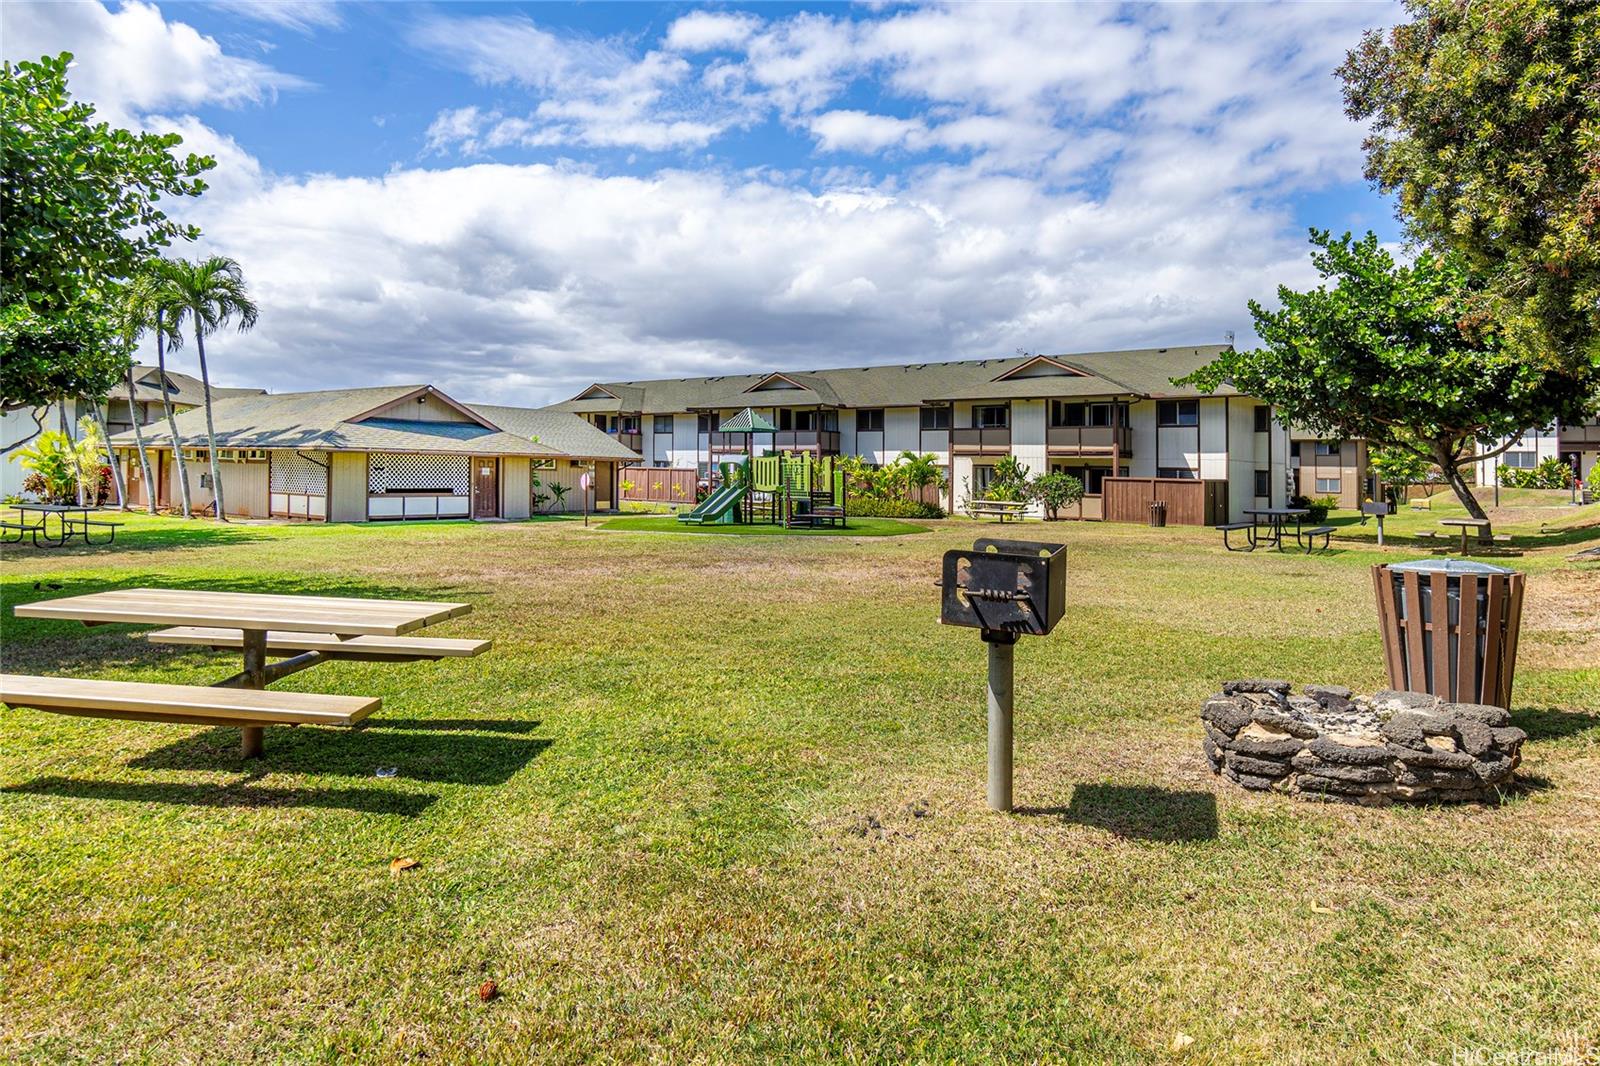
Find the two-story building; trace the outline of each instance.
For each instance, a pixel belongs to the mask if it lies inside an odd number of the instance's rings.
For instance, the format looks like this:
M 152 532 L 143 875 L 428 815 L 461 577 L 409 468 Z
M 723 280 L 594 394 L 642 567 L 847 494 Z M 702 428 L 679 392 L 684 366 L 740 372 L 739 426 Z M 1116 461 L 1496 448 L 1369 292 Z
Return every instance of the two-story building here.
M 716 462 L 741 456 L 746 449 L 858 456 L 876 464 L 890 463 L 903 451 L 934 455 L 948 472 L 947 506 L 956 510 L 966 496 L 986 489 L 998 458 L 1011 455 L 1034 471 L 1070 471 L 1085 483 L 1086 497 L 1076 517 L 1099 518 L 1108 478 L 1196 480 L 1222 486 L 1228 518 L 1236 520 L 1251 506 L 1282 506 L 1299 487 L 1291 478 L 1291 437 L 1268 406 L 1225 386 L 1210 394 L 1171 383 L 1215 359 L 1225 347 L 1212 345 L 748 374 L 596 383 L 555 408 L 581 415 L 658 467 L 694 468 L 704 477 Z M 722 419 L 751 406 L 779 428 L 748 438 L 716 432 Z M 1353 503 L 1366 475 L 1363 451 L 1357 450 L 1355 471 L 1329 492 Z M 1332 485 L 1333 474 L 1312 481 Z

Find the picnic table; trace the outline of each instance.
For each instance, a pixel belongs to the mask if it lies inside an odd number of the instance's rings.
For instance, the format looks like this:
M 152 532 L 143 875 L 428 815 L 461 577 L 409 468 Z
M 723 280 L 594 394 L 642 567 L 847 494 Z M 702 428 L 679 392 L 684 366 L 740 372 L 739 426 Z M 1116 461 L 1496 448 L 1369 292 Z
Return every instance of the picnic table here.
M 1253 546 L 1259 539 L 1254 529 L 1265 522 L 1271 529 L 1270 541 L 1281 550 L 1286 525 L 1289 519 L 1294 519 L 1298 538 L 1302 518 L 1306 517 L 1310 513 L 1308 508 L 1292 507 L 1247 509 L 1241 513 L 1253 520 L 1250 532 L 1250 540 Z
M 1002 525 L 1009 519 L 1020 520 L 1026 516 L 1028 504 L 1020 501 L 974 500 L 968 502 L 968 510 L 971 517 L 996 517 Z
M 85 594 L 18 606 L 13 612 L 19 617 L 75 620 L 90 625 L 125 623 L 173 626 L 148 635 L 153 642 L 204 646 L 242 651 L 243 670 L 207 687 L 0 675 L 0 702 L 62 713 L 140 720 L 192 722 L 238 726 L 242 731 L 242 752 L 245 758 L 261 757 L 265 724 L 356 724 L 379 706 L 378 698 L 263 692 L 269 684 L 319 663 L 338 659 L 386 662 L 403 662 L 478 655 L 491 645 L 483 640 L 417 638 L 406 635 L 432 624 L 471 612 L 465 603 L 137 588 Z M 268 653 L 288 656 L 268 663 Z
M 87 505 L 71 505 L 19 503 L 11 505 L 19 514 L 19 522 L 3 522 L 4 531 L 16 534 L 5 539 L 9 543 L 20 543 L 23 534 L 31 534 L 34 546 L 61 547 L 73 538 L 81 538 L 85 544 L 90 544 L 90 529 L 95 526 L 110 528 L 110 539 L 114 540 L 116 529 L 121 523 L 93 520 L 88 516 L 98 508 Z M 57 532 L 53 538 L 49 531 L 49 519 L 52 515 L 57 518 Z M 37 521 L 29 523 L 29 513 L 38 515 Z M 82 517 L 71 518 L 74 514 Z
M 1444 526 L 1459 527 L 1461 536 L 1461 554 L 1466 555 L 1468 548 L 1469 529 L 1478 529 L 1480 538 L 1492 536 L 1492 528 L 1491 523 L 1488 519 L 1465 518 L 1451 518 L 1442 520 L 1440 524 Z

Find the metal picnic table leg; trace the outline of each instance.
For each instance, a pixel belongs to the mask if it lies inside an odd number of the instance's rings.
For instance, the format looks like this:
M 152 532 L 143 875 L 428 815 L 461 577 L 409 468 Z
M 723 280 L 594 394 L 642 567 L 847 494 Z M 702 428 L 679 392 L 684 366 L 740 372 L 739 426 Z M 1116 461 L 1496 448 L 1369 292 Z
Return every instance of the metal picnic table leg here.
M 259 690 L 266 688 L 266 630 L 242 630 L 244 668 L 238 687 Z M 264 748 L 264 726 L 242 726 L 242 757 L 246 759 L 262 758 Z

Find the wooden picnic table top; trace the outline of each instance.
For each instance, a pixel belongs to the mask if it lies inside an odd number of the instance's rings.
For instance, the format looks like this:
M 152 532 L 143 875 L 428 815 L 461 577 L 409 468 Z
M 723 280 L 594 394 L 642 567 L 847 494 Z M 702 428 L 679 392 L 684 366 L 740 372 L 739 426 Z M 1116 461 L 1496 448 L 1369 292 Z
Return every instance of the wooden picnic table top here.
M 1254 516 L 1290 517 L 1304 516 L 1310 513 L 1308 508 L 1283 507 L 1284 508 L 1270 508 L 1246 509 L 1241 513 Z
M 398 636 L 471 611 L 471 605 L 462 603 L 165 589 L 137 588 L 80 595 L 18 606 L 13 611 L 19 617 L 76 620 L 88 623 L 118 623 L 207 626 L 225 629 Z
M 86 512 L 100 509 L 96 505 L 54 504 L 44 504 L 21 502 L 8 505 L 19 511 L 31 511 L 45 513 Z
M 1491 521 L 1487 519 L 1467 518 L 1450 518 L 1439 521 L 1441 525 L 1468 527 L 1482 527 L 1492 525 Z

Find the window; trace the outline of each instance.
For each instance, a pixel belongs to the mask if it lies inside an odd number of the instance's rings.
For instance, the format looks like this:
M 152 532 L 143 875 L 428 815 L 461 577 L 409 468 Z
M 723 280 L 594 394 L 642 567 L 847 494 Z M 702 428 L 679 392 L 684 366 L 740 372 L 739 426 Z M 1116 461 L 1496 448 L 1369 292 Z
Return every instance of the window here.
M 555 459 L 534 459 L 530 461 L 532 469 L 543 471 L 552 471 L 556 469 L 557 464 Z
M 948 430 L 951 425 L 951 408 L 947 406 L 923 407 L 920 413 L 920 429 L 925 430 Z
M 1254 497 L 1265 498 L 1270 496 L 1270 481 L 1269 472 L 1265 470 L 1255 470 L 1254 475 Z M 1258 408 L 1259 411 L 1265 408 Z
M 988 490 L 992 482 L 994 469 L 992 465 L 973 465 L 972 488 L 973 493 L 980 496 Z
M 1292 441 L 1290 445 L 1290 458 L 1297 461 L 1301 459 L 1301 442 L 1297 441 Z
M 975 406 L 972 411 L 973 422 L 974 428 L 1006 428 L 1009 424 L 1009 408 L 1004 405 L 989 405 L 987 406 Z
M 1502 454 L 1501 462 L 1503 465 L 1519 469 L 1531 469 L 1537 466 L 1537 451 L 1508 451 Z
M 1271 410 L 1269 406 L 1261 405 L 1254 408 L 1254 432 L 1259 433 L 1270 432 Z
M 884 428 L 884 409 L 878 409 L 857 409 L 856 414 L 856 432 L 882 432 Z
M 641 416 L 637 415 L 626 415 L 619 418 L 619 432 L 625 434 L 639 434 L 641 431 Z
M 1158 425 L 1164 427 L 1198 427 L 1198 400 L 1176 400 L 1174 401 L 1159 401 L 1157 405 Z
M 1317 441 L 1315 447 L 1315 455 L 1318 457 L 1336 457 L 1340 456 L 1342 448 L 1342 441 L 1332 440 L 1334 441 Z
M 697 418 L 697 432 L 701 434 L 709 434 L 713 429 L 713 419 L 711 415 L 707 414 L 700 414 Z
M 1051 419 L 1050 426 L 1055 427 L 1083 427 L 1086 423 L 1086 405 L 1079 403 L 1069 403 L 1062 401 L 1051 401 Z
M 653 420 L 653 430 L 655 434 L 661 434 L 668 435 L 672 434 L 674 426 L 674 420 L 672 415 L 668 414 L 664 415 L 656 414 Z
M 1341 478 L 1316 478 L 1316 492 L 1320 494 L 1337 494 L 1341 492 Z
M 1178 479 L 1197 479 L 1197 474 L 1193 469 L 1186 467 L 1160 467 L 1157 471 L 1157 478 Z

